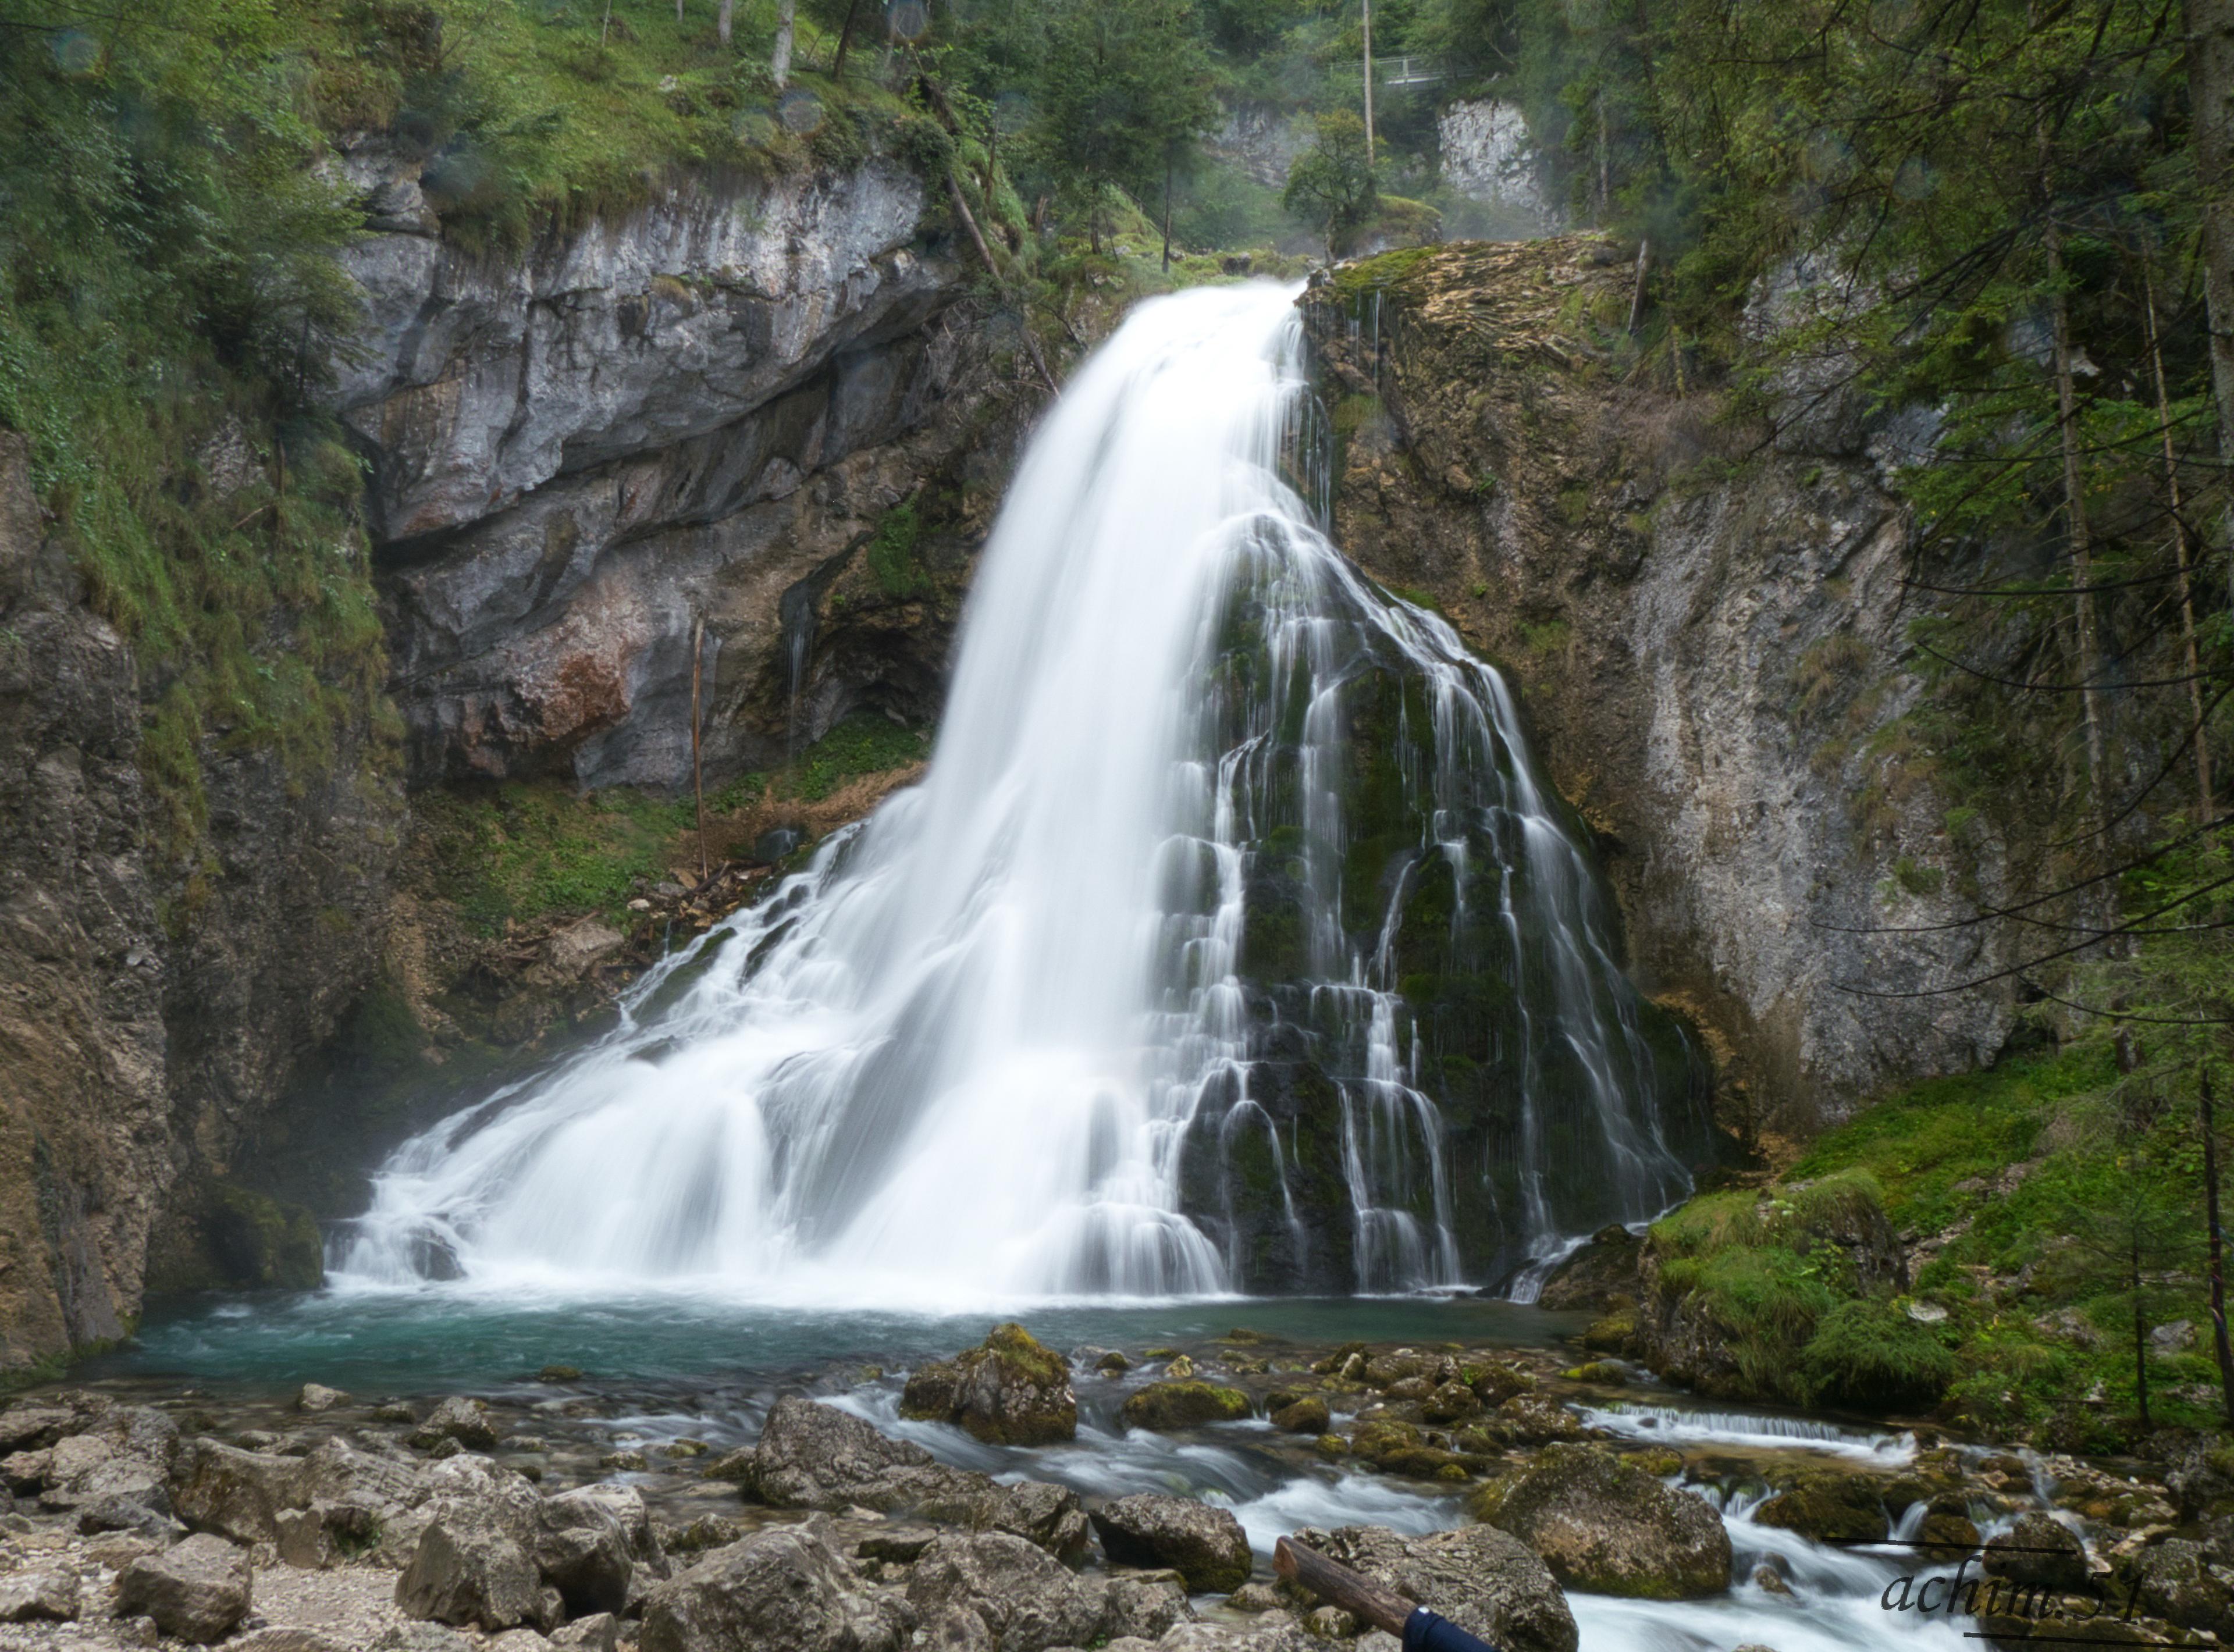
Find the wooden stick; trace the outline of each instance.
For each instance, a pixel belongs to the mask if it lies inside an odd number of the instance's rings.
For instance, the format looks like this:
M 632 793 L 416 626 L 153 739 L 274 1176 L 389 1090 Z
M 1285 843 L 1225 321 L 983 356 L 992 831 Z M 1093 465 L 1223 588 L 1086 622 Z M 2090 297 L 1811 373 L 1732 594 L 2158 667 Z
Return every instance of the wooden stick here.
M 1327 1557 L 1283 1537 L 1276 1544 L 1274 1564 L 1277 1575 L 1310 1591 L 1325 1602 L 1349 1611 L 1358 1619 L 1401 1638 L 1407 1622 L 1415 1609 L 1414 1604 Z
M 705 882 L 709 871 L 701 753 L 701 711 L 703 621 L 702 614 L 694 624 L 691 717 L 691 744 L 701 883 Z

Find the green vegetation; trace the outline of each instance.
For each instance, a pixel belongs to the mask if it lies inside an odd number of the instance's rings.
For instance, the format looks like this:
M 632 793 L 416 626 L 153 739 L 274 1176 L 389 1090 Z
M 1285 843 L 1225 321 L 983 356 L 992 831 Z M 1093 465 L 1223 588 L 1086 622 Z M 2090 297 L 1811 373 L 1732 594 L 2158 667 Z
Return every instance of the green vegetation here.
M 493 935 L 511 924 L 578 913 L 618 917 L 642 886 L 668 880 L 676 867 L 696 866 L 695 805 L 688 794 L 674 799 L 615 787 L 584 795 L 556 781 L 513 781 L 488 787 L 429 790 L 416 801 L 417 819 L 442 890 L 472 924 Z M 769 800 L 820 803 L 854 779 L 911 766 L 928 755 L 930 734 L 872 714 L 845 719 L 785 770 L 742 775 L 708 798 L 709 817 L 716 823 Z
M 2150 1425 L 2211 1426 L 2225 1409 L 2210 1344 L 2203 1263 L 2203 1180 L 2188 1054 L 2175 1038 L 2156 1047 L 2106 1029 L 2057 1049 L 2011 1057 L 1989 1071 L 1926 1082 L 1870 1108 L 1819 1141 L 1771 1188 L 1705 1193 L 1654 1226 L 1650 1239 L 1662 1294 L 1727 1342 L 1744 1391 L 1762 1397 L 1910 1413 L 1935 1409 L 1950 1420 L 2067 1449 L 2120 1450 Z M 1932 1243 L 1905 1290 L 1859 1266 L 1872 1230 Z M 2161 1348 L 2149 1333 L 2184 1319 L 2201 1331 Z

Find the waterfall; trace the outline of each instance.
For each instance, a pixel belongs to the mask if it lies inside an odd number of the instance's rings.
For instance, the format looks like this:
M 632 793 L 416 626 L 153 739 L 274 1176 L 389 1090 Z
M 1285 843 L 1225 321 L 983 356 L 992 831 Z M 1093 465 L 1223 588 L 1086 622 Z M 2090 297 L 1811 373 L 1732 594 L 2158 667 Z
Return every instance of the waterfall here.
M 928 777 L 820 848 L 811 866 L 638 983 L 615 1032 L 549 1074 L 443 1122 L 397 1151 L 333 1258 L 343 1280 L 709 1281 L 776 1298 L 924 1305 L 1084 1294 L 1148 1297 L 1241 1290 L 1391 1290 L 1493 1280 L 1599 1223 L 1649 1217 L 1682 1195 L 1699 1126 L 1682 1034 L 1630 985 L 1580 827 L 1537 778 L 1513 698 L 1441 619 L 1365 582 L 1324 536 L 1329 424 L 1310 393 L 1293 293 L 1258 284 L 1152 299 L 1085 365 L 1034 440 L 983 557 Z

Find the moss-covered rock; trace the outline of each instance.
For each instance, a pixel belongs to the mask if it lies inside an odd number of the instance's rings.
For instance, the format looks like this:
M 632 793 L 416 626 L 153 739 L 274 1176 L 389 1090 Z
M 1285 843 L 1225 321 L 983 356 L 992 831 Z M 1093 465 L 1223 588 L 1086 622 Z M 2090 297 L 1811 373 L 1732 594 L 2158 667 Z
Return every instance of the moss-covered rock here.
M 905 1418 L 955 1422 L 980 1440 L 1001 1445 L 1042 1445 L 1075 1438 L 1077 1408 L 1066 1361 L 1016 1322 L 996 1326 L 983 1344 L 946 1361 L 933 1361 L 912 1373 L 904 1390 L 900 1414 Z
M 1510 1532 L 1539 1555 L 1563 1584 L 1595 1592 L 1660 1600 L 1698 1598 L 1721 1593 L 1730 1585 L 1732 1548 L 1720 1515 L 1702 1498 L 1668 1487 L 1642 1468 L 1596 1445 L 1555 1445 L 1545 1449 L 1528 1469 L 1483 1486 L 1468 1502 L 1475 1518 Z
M 1167 1381 L 1151 1383 L 1129 1397 L 1120 1409 L 1120 1418 L 1127 1427 L 1167 1432 L 1218 1422 L 1244 1420 L 1252 1414 L 1248 1396 L 1240 1390 L 1199 1381 Z
M 1756 1523 L 1792 1531 L 1819 1543 L 1865 1543 L 1883 1540 L 1891 1531 L 1880 1484 L 1871 1477 L 1832 1470 L 1805 1470 L 1754 1512 Z
M 1317 1436 L 1326 1434 L 1330 1425 L 1330 1411 L 1325 1401 L 1315 1395 L 1294 1397 L 1288 1405 L 1273 1409 L 1270 1416 L 1276 1427 L 1286 1432 Z

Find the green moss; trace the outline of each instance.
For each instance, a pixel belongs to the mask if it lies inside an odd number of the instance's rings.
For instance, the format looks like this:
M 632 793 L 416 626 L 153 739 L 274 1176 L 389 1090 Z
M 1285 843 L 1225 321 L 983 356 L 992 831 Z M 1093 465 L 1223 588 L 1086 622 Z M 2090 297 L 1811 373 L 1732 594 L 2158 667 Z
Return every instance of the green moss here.
M 924 527 L 916 501 L 911 499 L 886 512 L 872 534 L 866 551 L 866 562 L 879 588 L 889 597 L 904 600 L 927 593 L 931 584 L 917 560 L 916 552 Z
M 1243 1391 L 1197 1381 L 1153 1382 L 1127 1398 L 1120 1414 L 1125 1426 L 1164 1432 L 1249 1418 L 1251 1408 L 1248 1397 Z
M 1398 249 L 1336 266 L 1330 278 L 1336 291 L 1345 297 L 1355 297 L 1372 291 L 1391 287 L 1419 271 L 1438 256 L 1440 249 L 1430 245 Z
M 807 801 L 820 801 L 852 779 L 904 767 L 927 759 L 932 742 L 930 730 L 896 723 L 877 714 L 859 714 L 841 722 L 811 748 L 794 771 L 784 779 L 787 793 Z
M 1915 1322 L 1896 1304 L 1879 1298 L 1843 1302 L 1825 1315 L 1804 1350 L 1802 1365 L 1815 1393 L 1837 1404 L 1869 1410 L 1925 1408 L 1937 1403 L 1958 1374 L 1954 1355 L 1928 1328 Z

